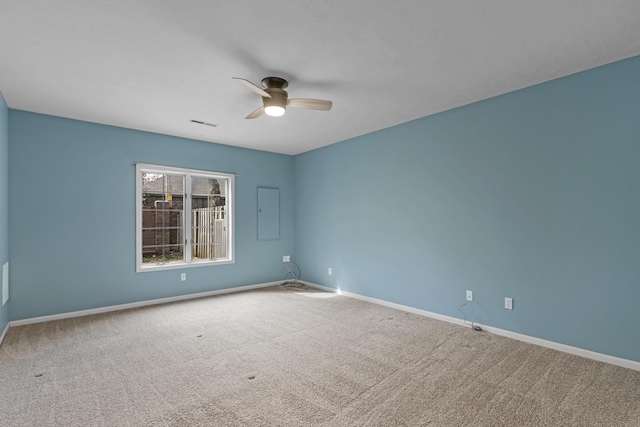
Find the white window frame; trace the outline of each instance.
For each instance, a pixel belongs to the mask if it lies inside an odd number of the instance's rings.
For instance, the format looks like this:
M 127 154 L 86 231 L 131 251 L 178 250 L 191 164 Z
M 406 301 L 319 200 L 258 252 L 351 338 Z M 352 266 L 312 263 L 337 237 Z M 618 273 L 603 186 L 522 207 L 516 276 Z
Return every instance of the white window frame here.
M 136 272 L 144 272 L 217 265 L 230 264 L 235 263 L 235 242 L 234 238 L 235 216 L 235 174 L 182 168 L 140 163 L 136 163 Z M 184 175 L 185 181 L 184 212 L 191 211 L 191 180 L 193 176 L 227 180 L 228 184 L 227 193 L 225 197 L 225 209 L 227 221 L 227 257 L 210 260 L 191 260 L 192 233 L 191 228 L 191 215 L 184 214 L 183 234 L 185 238 L 184 254 L 185 260 L 181 262 L 174 262 L 151 264 L 143 264 L 142 249 L 143 244 L 142 233 L 142 172 L 163 174 Z

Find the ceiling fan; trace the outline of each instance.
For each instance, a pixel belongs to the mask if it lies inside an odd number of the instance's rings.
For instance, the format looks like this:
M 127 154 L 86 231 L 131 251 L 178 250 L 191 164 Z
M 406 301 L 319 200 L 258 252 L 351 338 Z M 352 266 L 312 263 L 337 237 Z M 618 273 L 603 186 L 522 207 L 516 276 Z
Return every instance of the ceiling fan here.
M 287 106 L 316 110 L 329 111 L 332 107 L 332 101 L 315 99 L 299 98 L 288 99 L 288 93 L 284 90 L 288 87 L 288 83 L 285 79 L 278 77 L 265 77 L 262 81 L 264 89 L 243 78 L 232 77 L 242 83 L 258 95 L 262 96 L 263 106 L 257 109 L 248 115 L 245 119 L 253 119 L 258 117 L 264 113 L 275 117 L 283 115 Z

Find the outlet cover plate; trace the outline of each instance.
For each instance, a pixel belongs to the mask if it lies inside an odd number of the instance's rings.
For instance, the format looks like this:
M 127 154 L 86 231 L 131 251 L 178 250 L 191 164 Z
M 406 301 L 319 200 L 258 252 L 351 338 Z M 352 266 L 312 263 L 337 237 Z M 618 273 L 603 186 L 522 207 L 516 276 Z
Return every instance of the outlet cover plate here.
M 466 293 L 466 301 L 473 301 L 473 292 L 471 290 L 467 290 Z
M 513 302 L 512 298 L 506 297 L 505 298 L 505 309 L 512 310 L 513 308 Z

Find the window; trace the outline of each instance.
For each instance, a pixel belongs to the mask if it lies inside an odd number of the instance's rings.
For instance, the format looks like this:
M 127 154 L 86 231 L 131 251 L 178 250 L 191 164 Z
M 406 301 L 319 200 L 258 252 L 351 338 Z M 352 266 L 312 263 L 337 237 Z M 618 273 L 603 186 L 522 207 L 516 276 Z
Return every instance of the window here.
M 193 170 L 144 164 L 136 164 L 136 268 L 137 272 L 207 265 L 234 263 L 233 226 L 233 203 L 234 175 L 222 173 Z

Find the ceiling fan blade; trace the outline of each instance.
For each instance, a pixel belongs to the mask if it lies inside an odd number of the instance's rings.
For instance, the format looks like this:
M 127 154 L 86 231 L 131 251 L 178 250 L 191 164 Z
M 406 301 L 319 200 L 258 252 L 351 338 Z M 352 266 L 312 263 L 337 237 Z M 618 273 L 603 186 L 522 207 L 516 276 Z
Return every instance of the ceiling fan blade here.
M 325 100 L 313 99 L 294 98 L 288 100 L 288 106 L 308 109 L 328 111 L 332 109 L 332 101 Z
M 243 78 L 236 77 L 232 78 L 238 80 L 246 86 L 251 90 L 257 94 L 264 97 L 271 98 L 271 95 L 259 87 L 248 80 L 247 80 Z
M 265 111 L 264 106 L 262 106 L 254 111 L 248 115 L 245 119 L 254 119 L 262 115 L 264 112 Z

